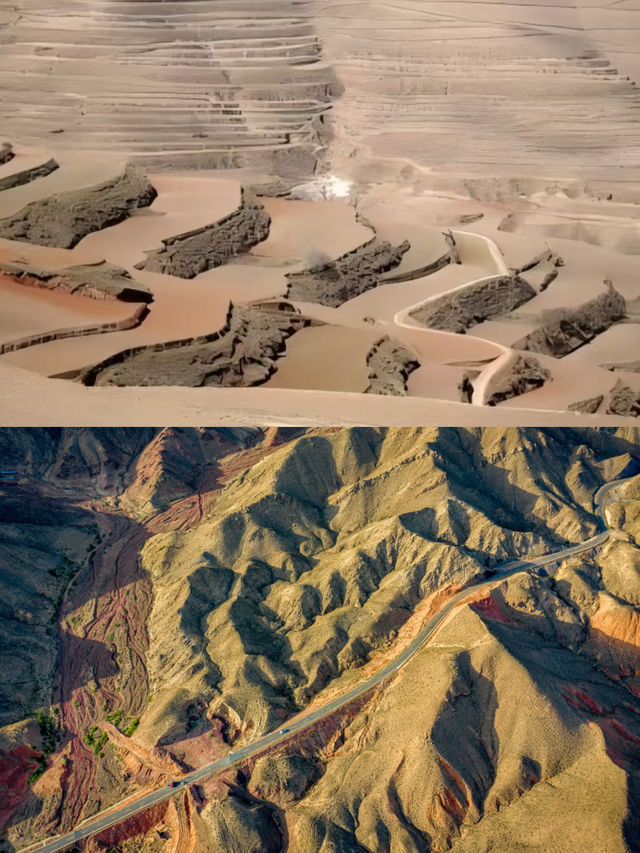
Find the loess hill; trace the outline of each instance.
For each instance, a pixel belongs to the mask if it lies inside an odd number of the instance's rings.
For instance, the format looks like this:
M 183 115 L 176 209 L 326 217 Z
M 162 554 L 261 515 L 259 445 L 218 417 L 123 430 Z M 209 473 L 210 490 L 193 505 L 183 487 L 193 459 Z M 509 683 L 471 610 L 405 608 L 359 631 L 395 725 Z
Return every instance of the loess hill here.
M 19 481 L 0 483 L 0 545 L 2 556 L 1 646 L 20 666 L 2 666 L 7 675 L 0 721 L 0 783 L 12 792 L 2 813 L 7 851 L 64 830 L 126 795 L 203 764 L 353 685 L 397 654 L 448 596 L 498 563 L 584 541 L 599 530 L 592 497 L 601 483 L 640 471 L 640 444 L 637 430 L 374 429 L 333 430 L 8 430 L 0 433 L 3 462 L 19 469 Z M 607 516 L 614 532 L 603 546 L 549 567 L 549 576 L 524 571 L 473 592 L 400 673 L 303 736 L 177 797 L 158 811 L 85 842 L 86 850 L 107 850 L 135 837 L 136 850 L 410 851 L 571 850 L 587 832 L 596 850 L 637 850 L 640 808 L 640 658 L 638 649 L 640 592 L 640 479 L 636 477 L 621 488 Z M 57 727 L 53 748 L 35 717 L 50 714 Z M 36 760 L 46 770 L 28 785 Z

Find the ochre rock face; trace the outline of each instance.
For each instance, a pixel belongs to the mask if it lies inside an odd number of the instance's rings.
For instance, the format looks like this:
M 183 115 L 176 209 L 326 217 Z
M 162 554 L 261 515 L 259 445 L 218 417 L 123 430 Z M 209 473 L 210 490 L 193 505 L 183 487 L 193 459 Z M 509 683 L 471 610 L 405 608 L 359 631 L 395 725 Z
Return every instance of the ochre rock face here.
M 546 574 L 523 570 L 504 579 L 484 574 L 498 563 L 583 542 L 598 530 L 592 499 L 601 482 L 632 474 L 640 463 L 638 431 L 460 429 L 167 429 L 87 430 L 0 431 L 0 454 L 19 476 L 0 485 L 0 553 L 3 559 L 0 641 L 12 658 L 0 708 L 0 783 L 14 788 L 2 815 L 12 845 L 71 829 L 84 817 L 148 786 L 157 786 L 275 729 L 308 706 L 319 708 L 396 657 L 457 591 L 472 586 L 432 638 L 399 672 L 287 742 L 177 796 L 169 805 L 139 814 L 88 844 L 114 846 L 130 838 L 145 853 L 169 842 L 191 852 L 210 849 L 283 850 L 284 839 L 301 851 L 383 849 L 476 851 L 493 842 L 506 851 L 526 835 L 539 853 L 577 842 L 586 826 L 597 848 L 623 852 L 636 831 L 638 810 L 632 781 L 640 770 L 639 564 L 635 481 L 630 479 L 607 513 L 612 534 L 601 547 L 563 560 Z

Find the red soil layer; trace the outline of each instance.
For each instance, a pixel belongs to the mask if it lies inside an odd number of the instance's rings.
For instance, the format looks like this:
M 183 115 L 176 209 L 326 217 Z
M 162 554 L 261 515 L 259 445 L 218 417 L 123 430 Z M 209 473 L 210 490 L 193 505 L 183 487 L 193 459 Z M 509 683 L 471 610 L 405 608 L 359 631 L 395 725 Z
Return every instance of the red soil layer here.
M 146 834 L 158 824 L 166 820 L 170 801 L 164 801 L 127 819 L 121 823 L 105 830 L 93 837 L 96 843 L 108 849 L 120 845 L 123 841 Z
M 38 758 L 40 754 L 35 752 L 28 746 L 20 746 L 0 756 L 0 828 L 5 826 L 17 806 L 28 789 L 28 779 L 38 765 Z
M 573 707 L 582 711 L 585 711 L 598 716 L 602 716 L 606 713 L 598 703 L 585 693 L 573 688 L 568 688 L 566 693 L 562 694 L 566 702 Z
M 515 621 L 504 612 L 500 605 L 490 591 L 486 596 L 475 601 L 469 606 L 483 618 L 507 624 L 515 625 Z

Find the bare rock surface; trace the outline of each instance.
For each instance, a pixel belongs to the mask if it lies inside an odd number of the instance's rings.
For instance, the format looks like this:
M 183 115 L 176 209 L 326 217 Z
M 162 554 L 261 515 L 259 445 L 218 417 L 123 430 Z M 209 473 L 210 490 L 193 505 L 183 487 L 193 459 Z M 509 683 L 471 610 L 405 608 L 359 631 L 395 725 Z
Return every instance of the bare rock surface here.
M 30 182 L 40 177 L 44 177 L 59 168 L 59 163 L 53 158 L 51 158 L 39 165 L 31 167 L 9 175 L 0 179 L 0 191 L 17 187 Z
M 508 313 L 533 298 L 537 293 L 530 283 L 518 275 L 514 274 L 476 283 L 433 299 L 410 314 L 413 318 L 424 325 L 438 330 L 463 333 L 479 323 Z
M 575 309 L 558 309 L 548 312 L 541 327 L 513 344 L 514 348 L 547 354 L 559 358 L 567 355 L 591 341 L 597 336 L 625 317 L 626 313 L 626 305 L 624 297 L 609 284 L 606 291 Z
M 374 237 L 372 240 L 335 260 L 324 263 L 305 271 L 287 274 L 289 284 L 287 294 L 290 299 L 303 302 L 312 302 L 331 307 L 338 307 L 349 300 L 379 285 L 381 274 L 398 266 L 403 255 L 411 247 L 407 241 L 398 246 Z
M 519 275 L 526 273 L 526 279 L 531 284 L 540 292 L 544 291 L 557 278 L 560 268 L 564 267 L 564 261 L 559 255 L 547 249 L 519 268 L 515 272 Z
M 274 303 L 263 306 L 230 306 L 226 327 L 209 336 L 139 348 L 121 353 L 84 372 L 81 380 L 88 385 L 178 385 L 196 387 L 211 385 L 245 387 L 261 384 L 274 372 L 276 358 L 285 351 L 287 338 L 312 321 L 293 311 L 290 306 Z
M 640 417 L 640 394 L 629 386 L 619 380 L 611 390 L 607 410 L 608 414 Z
M 587 414 L 593 414 L 597 412 L 601 405 L 604 399 L 604 395 L 599 395 L 594 397 L 575 402 L 568 406 L 568 410 L 571 411 Z
M 640 360 L 633 361 L 625 362 L 605 363 L 600 366 L 612 372 L 618 371 L 622 371 L 640 373 Z
M 149 206 L 156 197 L 156 191 L 144 175 L 133 169 L 128 169 L 120 175 L 96 186 L 61 193 L 33 202 L 15 214 L 0 221 L 0 238 L 38 244 L 60 248 L 73 248 L 88 234 L 116 224 L 128 218 L 136 209 Z
M 550 372 L 545 368 L 541 366 L 538 360 L 530 356 L 516 355 L 492 377 L 485 401 L 487 405 L 494 406 L 503 401 L 512 397 L 518 396 L 543 385 L 550 378 Z
M 237 210 L 215 223 L 193 231 L 163 240 L 163 248 L 150 254 L 138 267 L 148 271 L 157 272 L 189 279 L 209 269 L 213 269 L 227 262 L 229 258 L 246 252 L 251 248 L 268 237 L 271 221 L 269 216 L 260 204 L 247 200 L 243 197 L 242 204 Z
M 134 280 L 126 270 L 108 262 L 104 261 L 99 263 L 73 266 L 57 270 L 45 270 L 26 265 L 0 262 L 0 271 L 10 275 L 27 285 L 99 299 L 116 299 L 129 302 L 150 302 L 154 300 L 148 286 Z
M 386 336 L 374 344 L 367 356 L 367 364 L 370 369 L 369 378 L 370 383 L 365 393 L 370 393 L 402 396 L 407 394 L 407 381 L 410 374 L 421 365 L 413 353 L 397 342 Z
M 0 145 L 0 164 L 4 164 L 10 161 L 15 155 L 13 151 L 13 146 L 9 143 L 5 142 Z

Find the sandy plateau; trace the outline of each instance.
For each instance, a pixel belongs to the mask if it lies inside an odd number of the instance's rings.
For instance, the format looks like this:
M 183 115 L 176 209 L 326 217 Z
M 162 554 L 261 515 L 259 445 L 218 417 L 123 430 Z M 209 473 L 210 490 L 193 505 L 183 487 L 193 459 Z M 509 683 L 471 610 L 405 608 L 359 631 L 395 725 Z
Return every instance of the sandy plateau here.
M 241 421 L 337 423 L 618 423 L 640 415 L 640 139 L 636 0 L 585 5 L 487 3 L 280 1 L 259 7 L 248 1 L 92 4 L 70 0 L 53 10 L 31 0 L 19 0 L 0 16 L 2 128 L 7 141 L 0 151 L 0 400 L 6 424 L 86 423 L 87 412 L 104 424 L 156 423 L 170 410 L 174 424 Z

